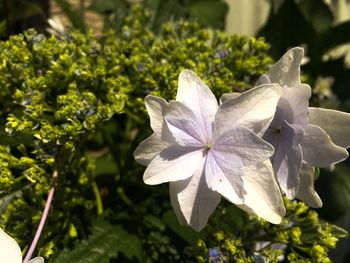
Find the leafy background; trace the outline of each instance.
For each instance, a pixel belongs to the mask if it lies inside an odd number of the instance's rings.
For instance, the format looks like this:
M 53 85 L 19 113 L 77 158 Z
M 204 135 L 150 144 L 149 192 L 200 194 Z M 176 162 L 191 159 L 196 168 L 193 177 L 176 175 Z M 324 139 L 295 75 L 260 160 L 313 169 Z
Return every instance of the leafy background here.
M 344 216 L 350 209 L 349 162 L 336 166 L 334 171 L 322 170 L 315 186 L 325 206 L 317 211 L 322 219 L 300 203 L 286 204 L 290 214 L 281 226 L 273 226 L 247 215 L 224 202 L 215 214 L 206 230 L 199 234 L 186 227 L 179 226 L 169 204 L 167 186 L 148 187 L 141 182 L 143 168 L 134 162 L 132 153 L 138 143 L 151 133 L 142 100 L 150 92 L 168 99 L 174 98 L 179 70 L 190 67 L 200 75 L 219 97 L 223 92 L 240 91 L 250 88 L 261 74 L 291 46 L 304 45 L 309 62 L 303 66 L 304 81 L 314 87 L 312 104 L 336 108 L 350 112 L 348 85 L 350 76 L 345 54 L 333 49 L 349 42 L 350 30 L 349 22 L 334 26 L 334 17 L 328 6 L 319 0 L 285 0 L 276 13 L 273 8 L 265 25 L 259 30 L 258 35 L 264 37 L 269 46 L 263 40 L 238 36 L 231 37 L 213 29 L 224 30 L 228 5 L 222 0 L 145 0 L 140 7 L 122 0 L 93 0 L 85 10 L 77 9 L 67 0 L 56 0 L 76 31 L 67 30 L 56 38 L 44 37 L 48 15 L 47 1 L 0 1 L 0 34 L 3 40 L 0 45 L 1 146 L 0 150 L 1 178 L 0 196 L 1 226 L 18 240 L 23 250 L 27 249 L 39 221 L 54 169 L 60 173 L 54 202 L 37 253 L 46 257 L 52 262 L 204 262 L 208 260 L 209 249 L 215 247 L 221 251 L 219 257 L 229 262 L 253 262 L 263 255 L 270 258 L 272 262 L 280 255 L 268 246 L 259 255 L 253 254 L 253 244 L 261 237 L 254 235 L 257 229 L 269 234 L 268 240 L 287 245 L 285 259 L 292 262 L 327 261 L 329 250 L 334 248 L 337 238 L 345 237 L 345 233 L 337 227 L 324 223 L 323 219 L 335 222 Z M 98 37 L 93 36 L 82 14 L 86 10 L 96 12 L 103 18 L 103 34 Z M 340 261 L 349 262 L 350 253 L 345 246 L 342 253 L 349 253 Z M 38 31 L 23 31 L 34 26 Z M 333 77 L 333 82 L 321 81 Z

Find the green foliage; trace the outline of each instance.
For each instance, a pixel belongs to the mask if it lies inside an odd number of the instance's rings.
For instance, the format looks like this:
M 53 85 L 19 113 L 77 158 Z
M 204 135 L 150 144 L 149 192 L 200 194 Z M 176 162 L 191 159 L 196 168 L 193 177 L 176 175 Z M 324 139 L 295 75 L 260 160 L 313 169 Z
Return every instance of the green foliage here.
M 6 0 L 0 2 L 0 36 L 1 38 L 5 36 L 10 33 L 12 28 L 19 22 L 37 15 L 43 16 L 44 14 L 42 9 L 40 5 L 29 1 L 21 0 L 14 0 L 10 1 Z M 18 12 L 19 9 L 22 12 Z
M 184 19 L 194 21 L 199 23 L 203 26 L 211 27 L 223 30 L 225 27 L 225 18 L 228 11 L 228 5 L 222 0 L 145 0 L 141 2 L 141 7 L 144 9 L 152 10 L 149 26 L 155 32 L 159 32 L 161 29 L 163 24 L 170 21 L 176 21 L 180 19 Z M 134 5 L 132 2 L 125 0 L 93 0 L 89 9 L 97 12 L 103 15 L 105 19 L 104 24 L 105 29 L 120 29 L 123 24 L 123 19 L 131 13 Z
M 82 32 L 86 32 L 86 25 L 82 15 L 82 13 L 77 10 L 75 10 L 67 0 L 54 0 L 56 3 L 62 10 L 69 19 L 72 24 L 73 27 L 82 31 Z
M 135 236 L 141 240 L 146 262 L 180 262 L 183 248 L 198 236 L 186 227 L 180 228 L 171 209 L 167 188 L 145 187 L 141 182 L 142 168 L 134 162 L 132 154 L 137 144 L 150 134 L 148 120 L 143 103 L 144 97 L 150 93 L 161 96 L 169 100 L 175 97 L 178 73 L 184 68 L 190 68 L 197 72 L 218 96 L 225 92 L 246 90 L 252 86 L 256 78 L 266 70 L 271 60 L 266 54 L 268 46 L 263 40 L 238 36 L 229 36 L 221 32 L 203 28 L 197 24 L 184 21 L 165 24 L 157 36 L 151 30 L 151 14 L 135 5 L 130 16 L 126 17 L 120 30 L 107 32 L 101 39 L 73 31 L 59 37 L 48 37 L 31 30 L 0 43 L 0 125 L 1 129 L 0 144 L 0 195 L 3 201 L 0 225 L 18 241 L 24 251 L 28 248 L 40 218 L 51 183 L 51 177 L 54 171 L 58 172 L 57 186 L 54 199 L 44 231 L 39 243 L 37 253 L 47 258 L 81 257 L 83 244 L 96 244 L 97 238 L 111 228 L 110 239 L 120 238 L 137 242 Z M 99 248 L 105 254 L 124 262 L 132 260 L 142 261 L 139 252 L 127 253 L 124 245 L 111 249 L 108 245 Z M 95 218 L 106 217 L 104 227 L 94 227 Z
M 142 263 L 143 255 L 141 243 L 137 236 L 129 234 L 120 226 L 112 225 L 105 221 L 99 220 L 93 224 L 92 232 L 88 239 L 83 241 L 72 250 L 65 249 L 52 259 L 53 263 L 67 262 L 86 263 L 108 263 L 110 258 L 116 257 L 118 252 L 122 252 L 126 258 L 130 259 L 134 258 Z
M 186 248 L 186 252 L 194 262 L 207 262 L 210 252 L 208 252 L 211 248 L 215 248 L 221 253 L 216 253 L 216 258 L 222 260 L 218 262 L 280 262 L 283 258 L 288 260 L 288 262 L 331 262 L 328 254 L 330 249 L 334 249 L 339 238 L 343 238 L 348 236 L 346 231 L 334 225 L 322 222 L 315 211 L 308 208 L 304 203 L 295 201 L 292 202 L 284 199 L 287 213 L 281 224 L 275 225 L 269 223 L 252 215 L 249 216 L 243 212 L 231 206 L 223 207 L 218 211 L 214 213 L 210 227 L 205 229 L 205 237 L 194 244 Z M 232 220 L 232 216 L 235 216 L 236 220 Z
M 326 197 L 328 198 L 323 198 L 324 202 L 324 208 L 320 212 L 322 217 L 328 220 L 334 220 L 338 218 L 348 212 L 350 208 L 350 180 L 349 175 L 350 169 L 348 165 L 341 164 L 332 172 L 326 170 L 322 171 L 322 176 L 315 182 L 321 194 L 321 198 Z
M 137 144 L 151 133 L 143 101 L 147 94 L 159 95 L 170 101 L 175 98 L 178 75 L 183 68 L 193 69 L 212 89 L 217 98 L 224 92 L 241 91 L 251 88 L 257 77 L 265 72 L 272 61 L 266 54 L 268 47 L 264 40 L 239 36 L 231 36 L 184 20 L 165 24 L 157 35 L 152 30 L 152 14 L 136 5 L 130 16 L 126 16 L 119 31 L 108 30 L 99 40 L 91 34 L 84 34 L 74 31 L 58 37 L 48 37 L 31 30 L 0 43 L 0 195 L 1 227 L 18 241 L 24 251 L 28 248 L 41 216 L 51 184 L 56 183 L 56 191 L 45 228 L 38 245 L 37 254 L 45 257 L 48 262 L 184 262 L 206 260 L 210 248 L 217 248 L 220 258 L 238 262 L 253 262 L 257 256 L 275 259 L 280 255 L 271 247 L 275 242 L 288 245 L 286 255 L 292 257 L 317 258 L 328 253 L 342 233 L 333 226 L 320 223 L 315 212 L 298 203 L 286 203 L 290 212 L 281 226 L 274 226 L 253 216 L 249 217 L 233 205 L 223 207 L 217 211 L 203 233 L 196 233 L 188 227 L 179 225 L 170 205 L 167 186 L 151 187 L 144 185 L 141 179 L 143 168 L 135 163 L 132 154 Z M 258 241 L 267 241 L 272 244 L 254 254 L 254 245 Z M 53 182 L 51 177 L 57 170 L 58 178 Z M 304 254 L 299 251 L 304 247 L 308 250 Z

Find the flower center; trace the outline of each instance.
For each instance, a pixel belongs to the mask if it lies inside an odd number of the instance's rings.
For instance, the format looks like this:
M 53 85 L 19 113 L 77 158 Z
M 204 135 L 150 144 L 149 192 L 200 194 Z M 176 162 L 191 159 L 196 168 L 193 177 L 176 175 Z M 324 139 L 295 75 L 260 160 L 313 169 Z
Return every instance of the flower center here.
M 275 128 L 275 132 L 277 133 L 281 133 L 282 129 L 282 127 L 283 126 L 279 125 Z
M 205 145 L 204 146 L 204 154 L 207 154 L 212 147 L 212 145 L 211 144 L 207 144 Z

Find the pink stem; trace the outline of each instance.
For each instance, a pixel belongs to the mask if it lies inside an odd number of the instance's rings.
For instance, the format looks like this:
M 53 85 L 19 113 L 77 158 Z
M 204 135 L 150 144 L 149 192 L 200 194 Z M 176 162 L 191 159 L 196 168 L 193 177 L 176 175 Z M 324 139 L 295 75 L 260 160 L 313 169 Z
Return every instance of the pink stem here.
M 56 179 L 58 176 L 58 172 L 55 170 L 53 174 L 52 183 L 51 189 L 50 189 L 45 206 L 40 222 L 33 240 L 27 253 L 23 262 L 26 263 L 30 260 L 34 251 L 39 240 L 46 221 L 53 197 L 55 190 L 55 185 Z

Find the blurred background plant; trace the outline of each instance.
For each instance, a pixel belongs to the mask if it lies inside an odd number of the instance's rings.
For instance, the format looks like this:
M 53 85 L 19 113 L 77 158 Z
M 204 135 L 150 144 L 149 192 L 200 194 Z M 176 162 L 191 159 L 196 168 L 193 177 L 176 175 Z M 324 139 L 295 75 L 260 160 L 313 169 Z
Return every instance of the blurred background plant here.
M 245 214 L 225 203 L 216 212 L 208 227 L 200 234 L 178 224 L 170 207 L 167 186 L 149 187 L 142 183 L 143 168 L 134 162 L 132 153 L 138 143 L 149 135 L 148 118 L 143 105 L 143 98 L 150 93 L 173 100 L 176 90 L 178 73 L 184 68 L 191 68 L 212 88 L 217 97 L 226 92 L 248 90 L 261 74 L 290 47 L 300 45 L 305 48 L 307 58 L 303 67 L 303 79 L 313 87 L 312 105 L 341 109 L 350 112 L 350 94 L 347 87 L 350 80 L 348 46 L 350 32 L 350 22 L 339 19 L 342 1 L 294 0 L 249 1 L 245 0 L 153 0 L 137 1 L 115 0 L 47 0 L 17 1 L 2 0 L 0 4 L 0 84 L 0 123 L 1 127 L 0 148 L 0 225 L 19 242 L 22 248 L 27 249 L 41 216 L 53 171 L 59 170 L 59 178 L 53 205 L 37 252 L 53 262 L 132 262 L 257 262 L 284 260 L 294 262 L 329 262 L 328 254 L 335 246 L 338 239 L 347 235 L 342 229 L 323 221 L 326 220 L 350 228 L 350 191 L 349 162 L 321 172 L 315 186 L 325 204 L 319 211 L 320 217 L 301 203 L 286 201 L 288 216 L 281 226 L 274 226 Z M 349 239 L 344 239 L 331 256 L 337 262 L 349 262 Z M 226 26 L 228 31 L 263 36 L 265 40 L 222 33 Z M 55 37 L 47 35 L 48 26 Z

